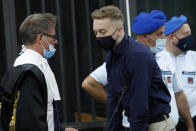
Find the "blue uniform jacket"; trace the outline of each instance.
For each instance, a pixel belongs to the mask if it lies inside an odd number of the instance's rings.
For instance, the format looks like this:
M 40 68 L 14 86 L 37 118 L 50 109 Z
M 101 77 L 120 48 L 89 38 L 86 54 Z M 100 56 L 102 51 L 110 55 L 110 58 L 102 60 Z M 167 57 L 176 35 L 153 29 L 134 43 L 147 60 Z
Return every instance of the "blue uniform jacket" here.
M 128 118 L 130 125 L 131 131 L 148 131 L 149 121 L 150 120 L 160 115 L 168 114 L 170 111 L 170 107 L 169 102 L 170 104 L 171 97 L 167 88 L 163 82 L 162 79 L 161 71 L 156 62 L 154 57 L 148 48 L 147 48 L 142 44 L 137 42 L 128 36 L 126 34 L 123 39 L 119 45 L 113 50 L 109 52 L 106 60 L 106 64 L 108 83 L 107 107 L 108 121 L 111 119 L 112 115 L 117 104 L 117 102 L 122 92 L 123 88 L 127 88 L 127 89 L 119 106 L 118 110 L 115 114 L 111 122 L 109 127 L 109 131 L 117 131 L 121 130 L 122 126 L 122 111 L 125 110 L 125 114 Z

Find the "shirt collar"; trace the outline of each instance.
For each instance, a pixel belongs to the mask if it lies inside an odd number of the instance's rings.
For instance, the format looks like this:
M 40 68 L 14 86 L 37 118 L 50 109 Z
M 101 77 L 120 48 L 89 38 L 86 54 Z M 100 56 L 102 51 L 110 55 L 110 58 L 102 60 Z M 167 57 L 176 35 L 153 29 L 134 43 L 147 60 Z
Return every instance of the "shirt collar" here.
M 31 49 L 26 49 L 26 51 L 24 52 L 29 53 L 35 55 L 37 57 L 43 58 L 43 56 L 37 52 Z
M 166 54 L 167 53 L 172 57 L 181 57 L 187 54 L 187 52 L 183 52 L 177 56 L 175 56 L 166 49 L 165 50 Z
M 125 49 L 126 41 L 128 40 L 128 36 L 126 35 L 124 35 L 123 39 L 121 41 L 114 50 L 111 51 L 111 53 L 116 54 L 122 55 L 123 53 L 124 47 Z
M 182 53 L 175 57 L 184 57 L 187 53 L 188 52 L 184 52 Z

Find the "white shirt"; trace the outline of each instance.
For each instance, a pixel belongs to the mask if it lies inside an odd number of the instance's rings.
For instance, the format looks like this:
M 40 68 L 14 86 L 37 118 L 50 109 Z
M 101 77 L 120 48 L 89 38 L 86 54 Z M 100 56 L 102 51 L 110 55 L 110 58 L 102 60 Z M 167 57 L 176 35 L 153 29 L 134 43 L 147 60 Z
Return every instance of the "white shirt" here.
M 90 76 L 94 78 L 97 82 L 104 86 L 107 85 L 108 81 L 107 83 L 107 75 L 106 68 L 106 64 L 104 61 L 104 63 L 90 74 Z M 130 127 L 130 123 L 129 123 L 127 118 L 124 114 L 125 111 L 122 112 L 123 117 L 122 124 L 124 127 Z
M 177 125 L 177 124 L 179 120 L 179 115 L 177 106 L 175 97 L 175 93 L 182 91 L 181 84 L 177 76 L 176 69 L 174 64 L 171 58 L 170 53 L 166 50 L 164 50 L 156 54 L 155 58 L 162 72 L 163 80 L 169 91 L 171 96 L 171 103 L 170 101 L 171 110 L 170 115 L 175 125 Z
M 28 49 L 23 49 L 24 54 L 23 52 L 15 61 L 14 66 L 16 66 L 24 64 L 33 64 L 37 66 L 42 72 L 44 74 L 47 86 L 48 100 L 47 111 L 47 115 L 48 131 L 54 131 L 54 123 L 53 106 L 53 100 L 60 100 L 60 97 L 58 88 L 55 77 L 46 59 L 44 58 L 38 53 L 32 50 Z
M 175 57 L 176 56 L 171 55 L 172 60 L 174 61 L 177 73 L 178 77 L 179 75 L 179 80 L 180 80 L 182 84 L 182 88 L 185 93 L 189 106 L 190 111 L 192 118 L 195 116 L 196 116 L 196 52 L 194 51 L 188 51 L 185 53 L 183 53 Z

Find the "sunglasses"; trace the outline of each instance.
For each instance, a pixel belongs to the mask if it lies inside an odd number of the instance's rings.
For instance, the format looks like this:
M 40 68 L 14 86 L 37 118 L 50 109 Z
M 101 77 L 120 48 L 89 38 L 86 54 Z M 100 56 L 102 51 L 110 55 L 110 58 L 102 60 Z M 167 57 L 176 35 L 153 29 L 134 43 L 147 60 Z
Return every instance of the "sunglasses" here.
M 56 41 L 57 39 L 57 35 L 51 35 L 46 33 L 42 33 L 43 35 L 49 37 L 53 39 L 53 41 Z

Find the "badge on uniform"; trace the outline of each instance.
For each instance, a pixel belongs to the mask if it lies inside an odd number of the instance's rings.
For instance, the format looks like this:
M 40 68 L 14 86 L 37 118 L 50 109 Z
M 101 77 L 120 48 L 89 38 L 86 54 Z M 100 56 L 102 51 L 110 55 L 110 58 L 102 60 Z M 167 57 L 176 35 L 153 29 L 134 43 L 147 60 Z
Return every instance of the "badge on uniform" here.
M 195 75 L 196 73 L 196 72 L 183 71 L 182 70 L 182 74 L 185 75 Z
M 192 77 L 188 77 L 188 84 L 193 84 L 193 78 Z
M 172 72 L 170 71 L 163 71 L 161 72 L 165 75 L 172 75 Z
M 170 83 L 171 83 L 171 77 L 167 77 L 167 82 Z

